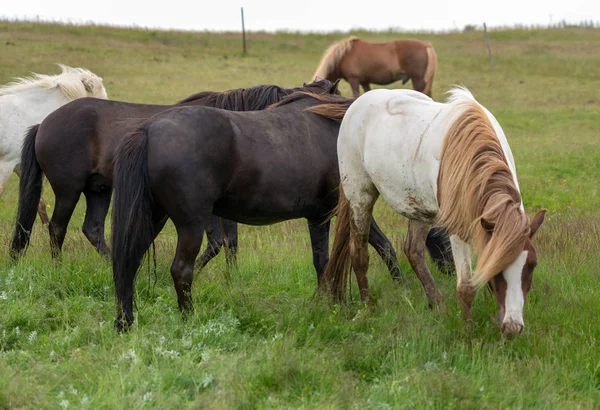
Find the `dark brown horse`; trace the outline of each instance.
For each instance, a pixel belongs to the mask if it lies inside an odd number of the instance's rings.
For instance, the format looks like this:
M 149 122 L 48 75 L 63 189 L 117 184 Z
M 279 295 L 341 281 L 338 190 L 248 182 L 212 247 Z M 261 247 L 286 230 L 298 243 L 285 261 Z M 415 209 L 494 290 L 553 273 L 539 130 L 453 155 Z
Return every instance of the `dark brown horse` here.
M 12 257 L 16 257 L 28 246 L 30 233 L 35 217 L 36 204 L 40 200 L 43 174 L 47 177 L 55 194 L 56 202 L 49 228 L 53 256 L 59 255 L 71 216 L 82 193 L 86 196 L 87 207 L 82 232 L 101 255 L 108 256 L 110 252 L 104 237 L 104 225 L 111 198 L 113 171 L 113 158 L 116 147 L 122 136 L 132 131 L 146 119 L 173 106 L 137 104 L 89 98 L 82 98 L 65 105 L 48 116 L 41 124 L 30 129 L 22 151 L 22 170 L 17 221 L 11 249 Z M 190 96 L 174 106 L 211 106 L 235 111 L 249 111 L 263 109 L 295 91 L 302 90 L 318 93 L 338 93 L 336 84 L 326 81 L 320 81 L 296 88 L 287 89 L 272 85 L 264 85 L 221 92 L 203 92 Z M 207 226 L 208 247 L 198 263 L 203 266 L 218 253 L 224 241 L 234 256 L 237 246 L 237 224 L 222 220 L 225 233 L 221 231 L 221 223 L 215 220 Z
M 413 88 L 431 97 L 432 84 L 437 66 L 437 56 L 431 44 L 416 40 L 402 40 L 385 43 L 371 43 L 354 37 L 350 37 L 335 43 L 326 50 L 314 75 L 313 79 L 326 79 L 333 81 L 343 77 L 350 85 L 355 98 L 360 95 L 359 86 L 361 84 L 365 92 L 370 91 L 370 83 L 381 85 L 387 85 L 399 80 L 405 82 L 412 80 Z
M 202 243 L 202 234 L 213 214 L 244 224 L 267 225 L 290 219 L 305 218 L 308 222 L 318 282 L 328 260 L 329 218 L 338 200 L 339 175 L 336 149 L 339 123 L 306 110 L 328 100 L 345 104 L 348 100 L 342 97 L 300 93 L 289 97 L 272 109 L 252 112 L 234 112 L 205 107 L 184 107 L 170 109 L 154 116 L 145 122 L 132 134 L 124 138 L 115 155 L 112 237 L 113 274 L 118 304 L 118 314 L 115 325 L 118 330 L 127 329 L 134 319 L 132 307 L 135 276 L 142 258 L 168 218 L 174 223 L 178 237 L 177 250 L 171 269 L 180 309 L 186 311 L 192 308 L 191 289 L 195 259 Z M 391 246 L 386 249 L 377 244 L 375 248 L 389 265 Z M 372 218 L 369 242 L 381 234 Z

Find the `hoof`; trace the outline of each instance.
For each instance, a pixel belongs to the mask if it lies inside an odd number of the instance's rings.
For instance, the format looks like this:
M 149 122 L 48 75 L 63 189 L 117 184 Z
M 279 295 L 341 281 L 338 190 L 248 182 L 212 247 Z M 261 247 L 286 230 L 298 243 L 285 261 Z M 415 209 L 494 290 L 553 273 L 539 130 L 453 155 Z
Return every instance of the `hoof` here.
M 130 320 L 123 316 L 119 316 L 115 319 L 114 324 L 115 330 L 119 333 L 123 333 L 129 331 L 134 320 Z

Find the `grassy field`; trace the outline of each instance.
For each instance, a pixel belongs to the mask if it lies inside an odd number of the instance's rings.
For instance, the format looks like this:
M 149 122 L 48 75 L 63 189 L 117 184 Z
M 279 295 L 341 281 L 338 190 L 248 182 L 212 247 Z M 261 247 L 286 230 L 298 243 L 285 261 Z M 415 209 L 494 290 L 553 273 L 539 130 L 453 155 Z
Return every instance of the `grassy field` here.
M 440 66 L 434 85 L 434 98 L 441 101 L 450 84 L 464 84 L 499 118 L 513 150 L 526 209 L 531 214 L 544 207 L 550 211 L 535 240 L 540 261 L 525 309 L 526 333 L 512 341 L 502 338 L 495 323 L 495 301 L 485 292 L 480 292 L 474 308 L 475 336 L 468 340 L 455 294 L 455 279 L 433 272 L 449 306 L 445 316 L 429 312 L 421 286 L 402 255 L 401 262 L 407 281 L 403 286 L 394 286 L 382 263 L 372 254 L 370 280 L 377 307 L 373 312 L 358 303 L 357 290 L 348 306 L 334 306 L 312 297 L 316 283 L 305 222 L 292 221 L 268 227 L 241 227 L 239 269 L 227 273 L 222 254 L 197 275 L 194 285 L 195 312 L 185 324 L 179 315 L 169 270 L 176 239 L 171 225 L 157 239 L 157 276 L 143 267 L 137 285 L 137 321 L 131 333 L 117 336 L 112 327 L 115 308 L 110 265 L 97 256 L 80 231 L 84 213 L 83 200 L 73 217 L 61 262 L 51 261 L 46 231 L 37 222 L 29 252 L 17 265 L 9 262 L 8 249 L 16 207 L 18 180 L 12 177 L 0 204 L 0 408 L 462 408 L 600 408 L 600 94 L 600 30 L 555 29 L 533 31 L 515 30 L 491 32 L 496 69 L 490 69 L 482 32 L 416 36 L 434 43 Z M 168 104 L 201 90 L 219 90 L 265 83 L 294 86 L 310 79 L 324 49 L 344 34 L 316 35 L 250 33 L 248 56 L 242 56 L 240 35 L 138 30 L 0 22 L 0 83 L 34 72 L 57 73 L 56 62 L 85 67 L 103 76 L 110 99 Z M 375 211 L 381 226 L 401 254 L 407 222 L 380 202 Z M 374 42 L 414 36 L 405 33 L 352 33 Z M 44 195 L 52 211 L 53 197 L 47 186 Z

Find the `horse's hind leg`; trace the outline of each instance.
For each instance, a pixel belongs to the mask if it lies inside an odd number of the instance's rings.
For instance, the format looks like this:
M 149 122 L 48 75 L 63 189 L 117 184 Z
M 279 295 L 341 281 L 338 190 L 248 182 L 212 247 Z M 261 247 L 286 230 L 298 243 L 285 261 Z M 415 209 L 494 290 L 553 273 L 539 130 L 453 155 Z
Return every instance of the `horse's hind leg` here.
M 365 93 L 370 91 L 371 90 L 370 85 L 368 82 L 365 82 L 361 83 L 361 84 Z
M 356 276 L 361 298 L 365 303 L 370 303 L 370 293 L 368 285 L 367 273 L 369 262 L 369 255 L 367 246 L 371 225 L 373 209 L 375 203 L 379 195 L 375 187 L 369 183 L 369 186 L 356 190 L 351 190 L 352 194 L 347 196 L 350 206 L 351 213 L 350 224 L 350 253 L 351 263 Z
M 221 229 L 220 218 L 214 215 L 210 218 L 210 222 L 206 225 L 207 247 L 196 263 L 196 266 L 201 269 L 208 264 L 208 262 L 218 255 L 223 244 L 223 234 Z
M 176 224 L 178 236 L 177 251 L 171 267 L 171 272 L 178 299 L 178 306 L 182 313 L 190 312 L 193 308 L 191 293 L 191 289 L 193 278 L 194 263 L 200 249 L 205 225 L 199 222 L 188 224 Z M 207 218 L 202 220 L 206 221 Z
M 421 92 L 431 97 L 431 92 L 427 93 L 426 86 L 427 85 L 425 80 L 423 76 L 413 76 L 412 79 L 411 77 L 412 81 L 413 89 L 416 91 Z
M 55 208 L 49 224 L 49 229 L 51 249 L 53 258 L 60 256 L 69 221 L 80 197 L 80 192 L 74 190 L 67 192 L 55 192 L 56 200 Z
M 421 282 L 427 296 L 430 308 L 436 308 L 440 311 L 445 311 L 443 296 L 437 286 L 427 266 L 425 256 L 425 244 L 427 235 L 429 228 L 429 224 L 413 220 L 409 220 L 408 233 L 405 243 L 405 252 L 413 269 Z
M 328 261 L 329 243 L 329 237 L 330 221 L 328 220 L 324 221 L 322 219 L 308 220 L 308 226 L 310 235 L 313 258 L 313 262 L 317 275 L 317 279 L 319 287 L 322 285 L 322 278 L 325 267 Z
M 225 253 L 227 266 L 229 269 L 237 267 L 238 236 L 238 225 L 236 222 L 222 218 L 220 219 L 222 226 L 222 231 L 225 238 Z
M 105 222 L 109 207 L 111 198 L 111 191 L 97 192 L 87 188 L 84 192 L 87 205 L 85 218 L 82 229 L 85 236 L 98 252 L 102 256 L 108 258 L 110 254 L 110 250 L 105 240 L 104 228 Z
M 399 281 L 401 273 L 402 273 L 397 259 L 396 253 L 390 241 L 380 229 L 373 217 L 371 223 L 368 241 L 371 246 L 375 249 L 386 265 L 392 277 L 395 282 Z

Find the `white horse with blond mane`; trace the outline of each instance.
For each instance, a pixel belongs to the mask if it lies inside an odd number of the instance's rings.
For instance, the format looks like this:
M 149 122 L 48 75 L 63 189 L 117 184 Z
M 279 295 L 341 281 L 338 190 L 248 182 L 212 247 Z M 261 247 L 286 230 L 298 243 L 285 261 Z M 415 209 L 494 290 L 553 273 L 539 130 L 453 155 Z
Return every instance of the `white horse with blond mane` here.
M 107 94 L 102 82 L 102 78 L 83 68 L 73 68 L 60 64 L 61 74 L 55 75 L 43 75 L 34 73 L 32 77 L 15 79 L 15 81 L 0 87 L 0 197 L 10 175 L 14 172 L 20 175 L 20 166 L 22 142 L 28 128 L 41 122 L 49 114 L 63 105 L 73 100 L 84 97 L 92 97 L 107 99 Z M 49 223 L 44 202 L 40 200 L 38 212 L 44 224 Z
M 543 222 L 545 210 L 539 212 L 531 222 L 523 207 L 512 153 L 502 129 L 492 114 L 475 100 L 466 88 L 453 88 L 447 103 L 438 103 L 423 94 L 410 90 L 375 90 L 360 97 L 349 107 L 343 119 L 337 144 L 341 179 L 335 238 L 332 255 L 324 275 L 324 282 L 339 300 L 345 299 L 350 263 L 355 271 L 362 301 L 370 301 L 367 277 L 368 259 L 367 242 L 373 207 L 380 194 L 395 211 L 410 219 L 405 251 L 412 267 L 420 279 L 431 307 L 445 310 L 443 298 L 425 263 L 424 251 L 426 236 L 431 224 L 438 224 L 449 230 L 457 274 L 457 292 L 467 324 L 471 328 L 471 309 L 477 287 L 489 283 L 494 290 L 498 304 L 500 327 L 507 336 L 519 333 L 524 329 L 523 308 L 538 258 L 531 239 Z M 479 255 L 476 271 L 472 273 L 469 243 Z

